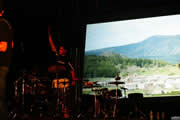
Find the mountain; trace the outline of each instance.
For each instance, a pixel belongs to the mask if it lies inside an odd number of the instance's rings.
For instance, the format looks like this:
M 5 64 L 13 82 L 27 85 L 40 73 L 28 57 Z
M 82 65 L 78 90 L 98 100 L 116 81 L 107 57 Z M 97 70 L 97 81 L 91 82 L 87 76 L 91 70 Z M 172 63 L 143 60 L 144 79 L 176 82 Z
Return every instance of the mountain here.
M 118 46 L 106 48 L 94 50 L 88 51 L 84 54 L 89 55 L 101 55 L 107 53 L 114 53 L 126 56 L 130 58 L 145 58 L 152 59 L 163 60 L 170 63 L 175 64 L 179 62 L 180 62 L 180 35 L 169 36 L 165 35 L 154 35 L 156 36 L 152 36 L 146 39 L 141 42 L 126 45 L 122 46 Z
M 121 54 L 113 52 L 107 51 L 106 52 L 102 52 L 102 53 L 98 55 L 100 56 L 104 56 L 109 57 L 118 56 L 122 58 L 127 58 L 127 57 Z

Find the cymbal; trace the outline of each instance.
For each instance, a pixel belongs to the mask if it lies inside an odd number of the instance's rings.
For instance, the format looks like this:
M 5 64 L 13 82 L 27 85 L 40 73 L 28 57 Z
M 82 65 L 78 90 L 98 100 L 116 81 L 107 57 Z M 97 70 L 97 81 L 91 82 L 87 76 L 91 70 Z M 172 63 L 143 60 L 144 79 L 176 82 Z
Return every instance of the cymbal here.
M 109 84 L 117 84 L 115 85 L 120 84 L 125 84 L 125 82 L 116 81 L 114 82 L 109 82 Z
M 94 85 L 98 83 L 96 82 L 85 82 L 85 86 L 92 85 Z
M 95 87 L 90 90 L 94 91 L 105 91 L 109 89 L 107 88 L 100 88 L 103 86 L 97 85 L 99 86 L 93 86 Z
M 102 89 L 100 88 L 93 88 L 90 90 L 95 91 L 102 91 Z
M 95 84 L 90 84 L 86 85 L 82 88 L 93 88 L 98 87 L 102 87 L 102 86 Z

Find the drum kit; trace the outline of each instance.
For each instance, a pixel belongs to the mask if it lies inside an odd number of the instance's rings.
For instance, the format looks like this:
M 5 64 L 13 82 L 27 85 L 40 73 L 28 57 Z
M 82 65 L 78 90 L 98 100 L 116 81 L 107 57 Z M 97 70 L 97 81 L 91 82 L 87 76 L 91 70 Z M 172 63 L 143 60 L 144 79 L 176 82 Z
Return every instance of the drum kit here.
M 41 108 L 35 108 L 33 106 L 37 107 L 36 103 L 33 102 L 37 101 L 41 101 L 41 103 L 46 103 L 49 101 L 48 98 L 52 99 L 52 94 L 54 95 L 54 99 L 57 99 L 56 100 L 56 104 L 54 108 L 54 112 L 51 114 L 67 114 L 66 111 L 66 105 L 65 100 L 67 95 L 67 91 L 71 86 L 71 82 L 69 79 L 65 78 L 61 79 L 57 79 L 57 77 L 53 78 L 53 79 L 46 77 L 40 77 L 39 74 L 40 73 L 23 71 L 18 79 L 15 80 L 14 85 L 14 95 L 16 99 L 17 103 L 22 105 L 21 109 L 24 111 L 25 109 L 29 109 L 26 111 L 33 112 L 33 109 L 36 110 Z M 56 74 L 61 69 L 57 66 L 51 66 L 49 67 L 48 68 L 48 73 L 51 74 Z M 31 101 L 31 105 L 27 107 L 27 103 L 30 101 Z M 31 100 L 26 98 L 27 96 L 31 96 L 32 99 Z M 54 100 L 53 99 L 53 104 L 54 102 Z M 42 110 L 42 105 L 41 107 Z
M 56 77 L 54 79 L 50 79 L 50 81 L 48 77 L 42 79 L 42 78 L 38 76 L 38 73 L 34 72 L 23 72 L 23 74 L 14 82 L 15 88 L 15 93 L 14 93 L 16 98 L 20 99 L 20 103 L 22 104 L 23 109 L 25 108 L 26 104 L 25 105 L 26 101 L 25 96 L 28 95 L 33 96 L 33 98 L 36 98 L 36 96 L 41 96 L 44 98 L 40 100 L 45 102 L 43 103 L 48 103 L 48 95 L 49 95 L 53 94 L 49 92 L 53 91 L 51 90 L 56 91 L 55 94 L 56 95 L 55 100 L 56 98 L 55 112 L 51 114 L 55 115 L 61 115 L 68 116 L 69 112 L 68 114 L 66 99 L 68 89 L 72 86 L 71 82 L 69 79 L 65 78 L 61 79 L 57 78 L 57 73 L 62 69 L 58 66 L 51 66 L 49 67 L 48 68 L 48 72 L 54 74 L 56 74 Z M 111 96 L 111 92 L 107 89 L 109 88 L 101 88 L 103 87 L 97 83 L 99 82 L 91 82 L 87 80 L 84 80 L 83 83 L 83 88 L 90 88 L 91 90 L 94 94 L 94 117 L 96 118 L 99 111 L 98 109 L 97 102 L 97 95 L 102 95 L 102 96 L 109 93 L 110 97 Z M 120 81 L 121 78 L 116 76 L 115 81 L 108 82 L 108 84 L 115 85 L 116 87 L 115 98 L 116 96 L 113 112 L 113 116 L 115 119 L 117 112 L 117 104 L 119 85 L 125 84 L 124 82 Z M 29 109 L 31 113 L 33 111 L 33 107 L 31 106 L 37 106 L 32 104 L 35 104 L 32 102 Z M 124 90 L 126 97 L 126 92 L 127 88 L 123 87 L 120 87 L 121 90 Z
M 33 72 L 25 72 L 16 80 L 15 80 L 14 84 L 15 88 L 14 93 L 16 100 L 16 101 L 22 105 L 22 108 L 23 110 L 28 107 L 26 107 L 26 103 L 31 102 L 31 107 L 35 105 L 33 105 L 34 103 L 32 102 L 36 101 L 36 98 L 40 96 L 47 97 L 48 89 L 49 89 L 47 84 L 49 84 L 49 81 L 47 79 L 45 80 L 42 79 L 46 79 L 44 78 L 38 77 L 37 73 Z M 32 108 L 27 108 L 31 111 L 32 111 Z M 27 98 L 32 98 L 31 101 Z
M 94 117 L 96 118 L 100 108 L 98 108 L 97 99 L 97 95 L 99 95 L 106 96 L 106 95 L 110 96 L 114 96 L 113 93 L 114 90 L 108 90 L 108 88 L 101 88 L 103 87 L 99 85 L 97 81 L 96 82 L 92 82 L 86 81 L 83 88 L 91 88 L 91 91 L 94 92 Z M 119 87 L 121 88 L 119 90 L 118 85 L 121 85 L 126 83 L 119 80 L 122 79 L 118 76 L 116 76 L 115 81 L 108 82 L 108 84 L 114 85 L 116 86 L 115 93 L 115 103 L 113 109 L 113 118 L 115 118 L 117 114 L 117 104 L 118 96 L 122 97 L 120 96 L 122 96 L 121 90 L 125 91 L 124 92 L 125 99 L 126 97 L 126 92 L 127 88 L 123 87 Z

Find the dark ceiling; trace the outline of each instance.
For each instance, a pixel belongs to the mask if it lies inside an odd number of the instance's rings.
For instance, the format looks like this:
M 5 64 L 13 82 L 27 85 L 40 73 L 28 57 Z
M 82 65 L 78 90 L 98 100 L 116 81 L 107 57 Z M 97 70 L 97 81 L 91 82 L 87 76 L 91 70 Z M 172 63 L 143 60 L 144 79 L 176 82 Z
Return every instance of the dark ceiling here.
M 23 63 L 27 64 L 28 63 L 32 64 L 34 63 L 47 64 L 47 47 L 48 40 L 47 27 L 49 23 L 58 31 L 62 32 L 64 41 L 69 42 L 75 41 L 75 44 L 69 44 L 73 47 L 79 47 L 83 48 L 84 44 L 85 26 L 86 23 L 93 23 L 100 22 L 121 20 L 148 17 L 163 15 L 180 14 L 180 7 L 177 0 L 53 0 L 49 1 L 41 0 L 6 0 L 5 2 L 6 12 L 5 17 L 9 20 L 12 25 L 14 29 L 14 33 L 15 51 L 14 58 L 16 62 L 21 64 Z

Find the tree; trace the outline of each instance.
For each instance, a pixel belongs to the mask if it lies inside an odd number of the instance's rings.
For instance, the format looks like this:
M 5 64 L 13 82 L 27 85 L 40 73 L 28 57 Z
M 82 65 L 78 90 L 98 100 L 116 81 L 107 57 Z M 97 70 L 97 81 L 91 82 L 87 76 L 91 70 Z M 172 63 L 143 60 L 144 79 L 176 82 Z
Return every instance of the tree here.
M 178 67 L 180 70 L 180 63 L 178 63 Z

